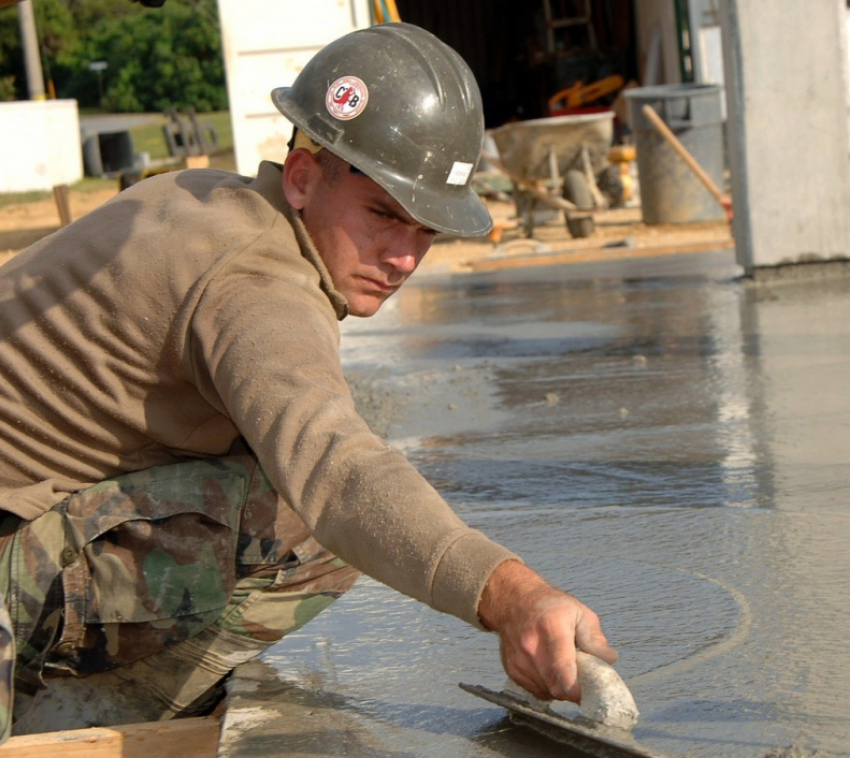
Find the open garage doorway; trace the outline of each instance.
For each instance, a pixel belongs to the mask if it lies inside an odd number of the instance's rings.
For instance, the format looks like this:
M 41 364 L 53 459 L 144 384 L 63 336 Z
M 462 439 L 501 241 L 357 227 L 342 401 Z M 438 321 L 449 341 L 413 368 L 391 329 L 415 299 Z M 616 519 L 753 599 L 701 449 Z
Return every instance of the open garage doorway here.
M 459 3 L 454 0 L 396 0 L 401 19 L 428 29 L 457 50 L 474 71 L 483 95 L 487 128 L 494 128 L 511 120 L 539 118 L 550 114 L 549 98 L 579 82 L 589 85 L 619 74 L 626 83 L 637 79 L 633 2 L 629 0 L 558 0 L 523 2 L 516 0 L 469 0 Z M 548 32 L 547 14 L 552 18 L 571 22 Z M 599 96 L 595 101 L 599 105 L 610 104 L 616 92 Z

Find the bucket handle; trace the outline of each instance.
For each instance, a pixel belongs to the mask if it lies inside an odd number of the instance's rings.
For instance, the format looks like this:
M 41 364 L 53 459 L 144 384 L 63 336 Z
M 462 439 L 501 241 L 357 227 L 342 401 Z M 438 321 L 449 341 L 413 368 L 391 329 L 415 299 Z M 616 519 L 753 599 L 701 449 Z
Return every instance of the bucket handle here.
M 658 102 L 656 106 L 656 110 L 661 112 L 661 116 L 665 123 L 672 129 L 685 129 L 690 127 L 694 124 L 691 119 L 691 99 L 684 97 L 679 98 L 667 98 Z M 680 101 L 685 101 L 687 114 L 687 118 L 673 118 L 668 115 L 668 106 Z

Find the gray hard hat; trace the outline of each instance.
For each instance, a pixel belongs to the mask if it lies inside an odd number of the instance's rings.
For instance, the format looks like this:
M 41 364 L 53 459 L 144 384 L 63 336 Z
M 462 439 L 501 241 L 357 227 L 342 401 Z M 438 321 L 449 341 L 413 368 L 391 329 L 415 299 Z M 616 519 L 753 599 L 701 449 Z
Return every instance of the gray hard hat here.
M 275 105 L 297 128 L 378 183 L 417 221 L 435 230 L 463 236 L 476 236 L 487 232 L 493 227 L 489 212 L 472 187 L 472 178 L 483 147 L 484 119 L 480 93 L 472 72 L 460 56 L 432 34 L 412 24 L 391 23 L 352 32 L 325 46 L 308 62 L 291 87 L 278 87 L 271 93 Z

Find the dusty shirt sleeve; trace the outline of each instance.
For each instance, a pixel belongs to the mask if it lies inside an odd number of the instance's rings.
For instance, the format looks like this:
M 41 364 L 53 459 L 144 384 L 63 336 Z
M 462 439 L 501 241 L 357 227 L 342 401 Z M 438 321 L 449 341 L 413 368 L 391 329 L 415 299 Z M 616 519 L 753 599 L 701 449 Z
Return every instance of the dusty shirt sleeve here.
M 210 402 L 220 403 L 258 456 L 272 483 L 325 547 L 365 573 L 399 591 L 481 627 L 476 608 L 485 583 L 497 565 L 515 555 L 462 522 L 429 483 L 409 463 L 403 455 L 375 436 L 357 413 L 340 364 L 336 316 L 316 283 L 291 276 L 283 279 L 236 268 L 219 273 L 207 286 L 192 318 L 191 334 L 195 381 L 210 394 Z

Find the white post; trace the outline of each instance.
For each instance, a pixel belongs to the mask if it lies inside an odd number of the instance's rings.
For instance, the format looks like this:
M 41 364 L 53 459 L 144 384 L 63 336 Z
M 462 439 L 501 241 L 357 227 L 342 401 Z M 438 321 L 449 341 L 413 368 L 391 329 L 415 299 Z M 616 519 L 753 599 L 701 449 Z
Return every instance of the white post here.
M 30 100 L 45 100 L 45 94 L 44 81 L 41 63 L 40 52 L 32 0 L 23 0 L 18 4 L 19 20 L 23 49 L 24 53 L 29 95 Z
M 796 0 L 725 0 L 720 4 L 728 117 L 729 159 L 734 210 L 734 234 L 739 262 L 749 274 L 783 265 L 840 260 L 850 256 L 850 179 L 848 112 L 846 0 L 819 0 L 813 3 Z

